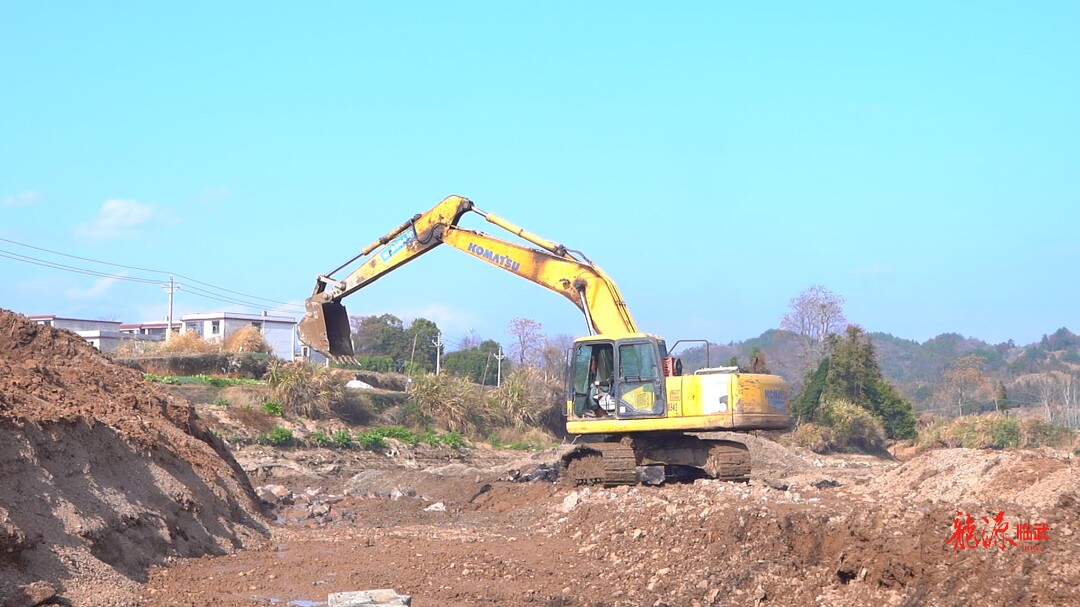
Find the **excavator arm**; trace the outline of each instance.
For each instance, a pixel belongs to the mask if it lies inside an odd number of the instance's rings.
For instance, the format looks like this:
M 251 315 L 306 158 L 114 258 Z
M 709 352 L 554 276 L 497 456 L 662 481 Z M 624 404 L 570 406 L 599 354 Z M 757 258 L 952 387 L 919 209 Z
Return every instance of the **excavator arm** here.
M 347 358 L 353 355 L 348 316 L 341 300 L 383 276 L 438 246 L 444 244 L 510 272 L 566 297 L 583 312 L 591 334 L 602 333 L 637 333 L 637 328 L 616 285 L 604 272 L 581 253 L 531 233 L 498 216 L 478 210 L 469 199 L 451 195 L 425 213 L 418 214 L 363 249 L 359 254 L 326 275 L 318 276 L 313 294 L 305 303 L 306 313 L 299 327 L 300 340 L 316 350 L 335 358 Z M 486 220 L 534 245 L 539 249 L 497 238 L 481 232 L 458 227 L 458 222 L 468 212 L 478 213 Z M 334 279 L 333 275 L 355 263 L 360 264 L 341 280 Z

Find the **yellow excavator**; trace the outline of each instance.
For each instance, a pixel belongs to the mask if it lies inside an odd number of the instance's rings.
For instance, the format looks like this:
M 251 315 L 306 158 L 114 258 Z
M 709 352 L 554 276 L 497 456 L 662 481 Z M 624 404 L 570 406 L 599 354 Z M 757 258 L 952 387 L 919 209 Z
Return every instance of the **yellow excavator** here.
M 479 210 L 468 198 L 449 196 L 425 213 L 418 214 L 361 250 L 359 254 L 327 274 L 318 276 L 312 296 L 306 300 L 306 313 L 298 328 L 301 342 L 339 361 L 354 357 L 348 315 L 340 300 L 443 243 L 566 297 L 583 312 L 590 335 L 575 340 L 567 361 L 566 431 L 573 435 L 589 435 L 562 457 L 563 474 L 577 484 L 658 484 L 667 480 L 709 477 L 728 480 L 748 480 L 751 466 L 748 448 L 739 441 L 708 438 L 709 432 L 787 429 L 792 421 L 787 411 L 788 385 L 777 375 L 740 373 L 732 367 L 707 367 L 687 375 L 662 338 L 639 331 L 615 283 L 582 253 L 529 232 L 496 215 Z M 539 248 L 530 247 L 457 226 L 462 217 L 470 211 Z M 340 281 L 331 277 L 354 263 L 356 267 Z

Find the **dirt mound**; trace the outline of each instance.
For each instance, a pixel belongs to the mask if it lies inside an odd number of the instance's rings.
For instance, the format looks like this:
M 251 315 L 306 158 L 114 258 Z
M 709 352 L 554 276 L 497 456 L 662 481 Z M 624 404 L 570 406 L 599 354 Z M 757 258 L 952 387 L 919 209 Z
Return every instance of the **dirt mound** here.
M 190 404 L 169 396 L 157 387 L 144 381 L 139 372 L 114 363 L 74 334 L 29 322 L 25 317 L 0 308 L 0 479 L 0 605 L 32 605 L 53 593 L 81 606 L 126 604 L 138 583 L 147 581 L 147 569 L 169 557 L 227 553 L 261 538 L 265 531 L 254 494 L 243 472 L 219 441 L 203 428 Z
M 1069 502 L 1080 500 L 1080 473 L 1075 456 L 1070 453 L 1047 448 L 1034 450 L 990 451 L 957 448 L 929 451 L 878 477 L 860 488 L 858 492 L 879 494 L 898 501 L 944 503 L 961 506 L 990 503 L 999 504 L 1001 508 L 1016 507 L 1035 516 L 1047 515 L 1062 505 L 1062 500 Z

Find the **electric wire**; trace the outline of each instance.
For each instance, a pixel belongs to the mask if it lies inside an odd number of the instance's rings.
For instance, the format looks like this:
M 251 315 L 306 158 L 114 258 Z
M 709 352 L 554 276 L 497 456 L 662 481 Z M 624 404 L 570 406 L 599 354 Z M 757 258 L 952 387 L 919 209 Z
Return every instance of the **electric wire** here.
M 202 285 L 218 291 L 222 291 L 246 298 L 277 304 L 292 309 L 302 310 L 303 306 L 294 303 L 281 301 L 240 292 L 208 283 L 179 273 L 162 270 L 115 263 L 61 252 L 0 237 L 0 241 L 60 256 L 103 265 L 138 271 L 170 275 L 188 282 Z M 138 282 L 153 283 L 158 284 L 160 280 L 145 279 L 100 273 L 94 275 Z M 57 263 L 58 269 L 65 269 L 79 273 L 91 273 L 96 271 Z M 7 253 L 40 262 L 38 265 L 51 264 L 56 263 L 27 256 L 0 249 L 0 253 Z M 248 305 L 247 307 L 255 308 L 266 307 L 257 305 Z
M 116 280 L 147 284 L 160 285 L 162 281 L 156 280 L 102 272 L 58 263 L 23 255 L 0 249 L 0 257 L 49 268 L 80 274 Z M 249 309 L 265 309 L 265 305 L 220 295 L 189 285 L 184 290 L 196 296 L 236 305 Z

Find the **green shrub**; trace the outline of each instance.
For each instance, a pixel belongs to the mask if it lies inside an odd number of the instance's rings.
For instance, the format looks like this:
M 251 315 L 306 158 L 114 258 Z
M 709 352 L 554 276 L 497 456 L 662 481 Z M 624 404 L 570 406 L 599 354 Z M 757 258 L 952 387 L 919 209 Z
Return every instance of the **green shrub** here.
M 1017 447 L 1020 443 L 1020 427 L 1016 420 L 1012 418 L 1005 417 L 996 421 L 991 428 L 992 445 L 997 448 Z
M 438 436 L 438 439 L 441 444 L 450 447 L 459 448 L 467 446 L 466 438 L 461 434 L 457 432 L 449 432 Z
M 332 442 L 331 437 L 322 430 L 318 430 L 311 435 L 310 440 L 312 443 L 319 447 L 328 447 Z
M 144 379 L 148 381 L 162 383 L 170 385 L 177 385 L 181 383 L 176 377 L 151 373 L 144 373 Z
M 880 420 L 864 408 L 845 400 L 837 399 L 821 403 L 815 416 L 815 422 L 828 428 L 831 435 L 829 441 L 832 450 L 846 451 L 853 449 L 865 451 L 873 451 L 883 449 L 885 440 L 885 434 Z
M 383 438 L 392 438 L 400 441 L 410 446 L 415 446 L 419 441 L 419 437 L 412 431 L 402 426 L 387 426 L 369 429 L 368 433 Z
M 422 434 L 418 436 L 418 442 L 431 446 L 438 446 L 442 444 L 440 436 L 435 431 L 428 429 Z
M 388 445 L 387 444 L 384 438 L 376 433 L 367 432 L 356 435 L 356 443 L 361 449 L 373 451 L 384 448 Z
M 1066 427 L 1039 420 L 1022 420 L 1020 427 L 1020 447 L 1038 447 L 1042 446 L 1055 447 L 1062 447 L 1072 443 L 1076 436 L 1076 432 Z
M 276 401 L 269 401 L 262 404 L 260 408 L 265 413 L 272 416 L 279 417 L 283 417 L 283 409 L 281 404 Z
M 224 398 L 217 398 L 213 403 L 213 404 L 218 406 L 227 407 L 231 404 L 229 400 Z
M 292 444 L 294 439 L 292 431 L 286 428 L 279 426 L 275 426 L 266 434 L 260 435 L 256 441 L 260 444 L 278 446 L 284 446 Z
M 353 447 L 354 443 L 352 435 L 346 430 L 342 429 L 343 430 L 338 430 L 333 433 L 332 438 L 333 443 L 339 448 L 344 449 L 349 449 Z

